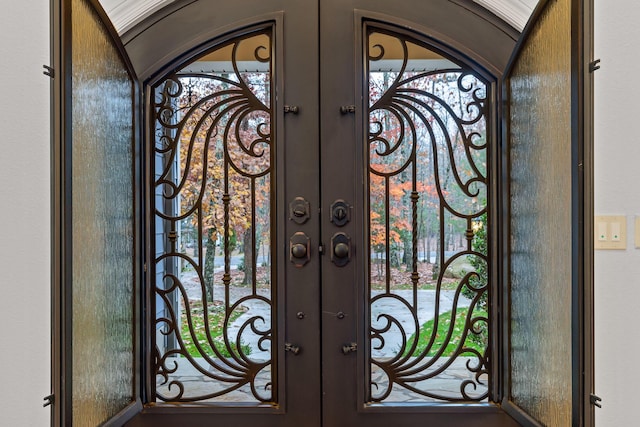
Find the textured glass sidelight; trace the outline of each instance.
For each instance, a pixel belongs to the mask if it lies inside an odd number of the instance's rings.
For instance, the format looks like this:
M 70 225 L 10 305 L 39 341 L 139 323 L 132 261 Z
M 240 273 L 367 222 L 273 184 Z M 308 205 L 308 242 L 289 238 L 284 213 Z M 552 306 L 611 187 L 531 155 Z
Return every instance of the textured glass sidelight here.
M 73 0 L 71 4 L 72 54 L 71 165 L 72 209 L 71 213 L 72 255 L 72 335 L 71 342 L 72 364 L 72 414 L 74 426 L 94 426 L 102 424 L 133 401 L 134 356 L 133 343 L 134 326 L 133 174 L 132 81 L 107 31 L 87 0 Z
M 271 29 L 233 40 L 213 50 L 155 86 L 153 108 L 154 155 L 155 233 L 154 293 L 155 297 L 155 348 L 151 371 L 155 377 L 155 399 L 170 402 L 230 402 L 275 404 L 277 395 L 275 341 L 274 269 L 271 249 L 274 228 L 272 218 L 274 198 L 272 101 L 273 97 Z
M 569 0 L 560 0 L 550 3 L 524 47 L 510 78 L 511 241 L 511 399 L 545 426 L 571 426 L 572 371 L 571 294 L 572 285 L 571 156 L 571 21 Z
M 369 128 L 368 132 L 369 276 L 368 306 L 370 315 L 369 376 L 369 403 L 402 402 L 406 403 L 482 401 L 488 398 L 489 364 L 489 322 L 487 261 L 487 113 L 489 106 L 486 83 L 469 69 L 451 61 L 406 36 L 368 28 L 368 46 Z

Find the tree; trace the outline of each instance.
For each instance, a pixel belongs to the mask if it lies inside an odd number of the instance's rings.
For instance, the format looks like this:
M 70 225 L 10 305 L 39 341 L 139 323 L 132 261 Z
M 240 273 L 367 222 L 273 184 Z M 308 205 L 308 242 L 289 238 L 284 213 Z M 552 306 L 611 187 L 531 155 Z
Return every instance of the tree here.
M 431 241 L 436 238 L 436 264 L 433 269 L 434 279 L 440 276 L 440 265 L 445 261 L 439 258 L 443 250 L 455 250 L 464 246 L 467 218 L 474 213 L 474 202 L 478 196 L 486 197 L 486 145 L 484 141 L 486 130 L 482 100 L 484 87 L 477 78 L 460 71 L 406 72 L 401 76 L 396 72 L 375 72 L 370 74 L 369 87 L 371 101 L 369 142 L 371 175 L 381 178 L 370 178 L 371 238 L 372 249 L 377 253 L 387 252 L 391 266 L 398 266 L 400 257 L 408 272 L 414 270 L 413 262 L 416 243 L 423 242 L 425 260 L 430 261 Z M 382 229 L 388 221 L 389 231 Z
M 255 236 L 257 227 L 267 228 L 263 223 L 271 220 L 258 212 L 271 211 L 263 206 L 270 203 L 270 180 L 271 146 L 270 113 L 267 106 L 269 95 L 269 77 L 264 73 L 248 73 L 235 80 L 226 75 L 188 74 L 176 76 L 165 83 L 159 116 L 165 115 L 161 139 L 166 145 L 164 177 L 165 197 L 179 202 L 178 217 L 190 222 L 195 231 L 198 259 L 205 257 L 203 275 L 208 297 L 213 299 L 213 279 L 217 242 L 222 241 L 225 261 L 229 259 L 238 235 L 242 239 L 245 259 L 245 283 L 251 280 L 253 265 L 251 244 L 258 241 Z M 168 171 L 177 157 L 179 166 L 173 177 Z M 206 250 L 202 251 L 203 238 Z

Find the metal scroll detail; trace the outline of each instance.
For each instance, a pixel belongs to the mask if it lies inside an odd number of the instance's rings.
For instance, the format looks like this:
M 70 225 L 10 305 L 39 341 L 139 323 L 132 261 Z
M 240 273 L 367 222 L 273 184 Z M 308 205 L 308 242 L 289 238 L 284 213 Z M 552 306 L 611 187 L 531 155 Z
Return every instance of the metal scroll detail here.
M 152 373 L 155 377 L 154 399 L 172 402 L 193 402 L 198 401 L 275 403 L 277 394 L 274 336 L 273 273 L 270 246 L 273 234 L 272 218 L 274 186 L 272 168 L 274 155 L 272 102 L 274 89 L 271 77 L 271 32 L 267 30 L 229 42 L 156 85 L 153 104 L 155 143 L 154 151 L 155 239 L 154 289 L 155 299 L 155 351 L 152 357 Z
M 370 30 L 368 34 L 369 143 L 369 311 L 370 315 L 369 378 L 369 402 L 483 401 L 488 397 L 489 364 L 488 345 L 489 318 L 486 239 L 487 207 L 487 115 L 486 84 L 471 72 L 403 36 Z

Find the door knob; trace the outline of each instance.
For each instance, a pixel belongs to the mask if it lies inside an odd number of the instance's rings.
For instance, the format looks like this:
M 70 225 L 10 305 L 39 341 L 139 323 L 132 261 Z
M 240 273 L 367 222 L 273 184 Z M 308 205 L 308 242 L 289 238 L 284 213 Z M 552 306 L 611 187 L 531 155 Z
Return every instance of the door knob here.
M 351 256 L 351 244 L 349 236 L 343 232 L 334 234 L 331 240 L 332 244 L 331 260 L 336 266 L 341 267 L 345 266 L 350 260 Z
M 307 253 L 307 249 L 305 245 L 301 243 L 297 243 L 292 246 L 292 255 L 296 258 L 303 258 L 305 257 Z
M 335 246 L 334 251 L 334 255 L 339 258 L 343 258 L 348 256 L 349 252 L 349 248 L 347 244 L 343 243 L 339 243 Z
M 305 233 L 301 232 L 296 232 L 290 239 L 290 261 L 298 267 L 304 266 L 310 259 L 310 239 Z

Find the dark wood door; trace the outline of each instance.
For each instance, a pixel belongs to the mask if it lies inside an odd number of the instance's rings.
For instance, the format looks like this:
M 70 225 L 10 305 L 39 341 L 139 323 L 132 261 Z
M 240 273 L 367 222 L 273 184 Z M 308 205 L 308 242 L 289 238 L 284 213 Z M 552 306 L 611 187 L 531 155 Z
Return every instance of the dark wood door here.
M 321 132 L 322 238 L 325 245 L 343 233 L 351 239 L 350 263 L 339 267 L 333 255 L 322 260 L 323 412 L 326 425 L 414 425 L 417 421 L 439 425 L 579 425 L 590 420 L 589 375 L 584 382 L 576 375 L 592 362 L 582 343 L 590 342 L 588 301 L 591 227 L 584 224 L 591 193 L 588 170 L 589 142 L 584 140 L 584 130 L 585 56 L 581 40 L 590 38 L 584 22 L 587 7 L 580 1 L 542 3 L 515 47 L 488 30 L 474 32 L 479 16 L 467 17 L 454 4 L 341 1 L 321 1 Z M 332 220 L 331 206 L 343 199 L 352 207 L 351 221 L 343 226 Z M 543 405 L 533 396 L 547 395 L 540 387 L 553 383 L 555 396 Z M 428 227 L 435 228 L 433 265 L 430 260 Z M 459 275 L 455 270 L 464 259 L 472 265 Z M 414 346 L 414 337 L 419 335 L 423 345 Z M 504 99 L 506 108 L 497 107 L 498 99 Z M 430 308 L 427 297 L 433 297 L 436 305 Z M 573 343 L 569 352 L 560 342 Z M 355 106 L 344 115 L 344 106 Z
M 322 258 L 323 392 L 323 420 L 328 426 L 409 426 L 421 423 L 437 425 L 517 425 L 499 406 L 498 369 L 488 354 L 500 344 L 496 334 L 497 309 L 490 301 L 497 289 L 489 279 L 499 273 L 491 266 L 496 253 L 489 244 L 496 220 L 494 179 L 498 130 L 494 121 L 497 107 L 500 62 L 491 63 L 488 58 L 507 60 L 513 41 L 494 26 L 474 42 L 450 27 L 451 19 L 459 19 L 457 25 L 471 29 L 479 23 L 476 15 L 462 13 L 458 5 L 446 2 L 406 3 L 343 1 L 322 1 L 320 7 L 321 61 L 321 149 L 322 239 L 330 254 Z M 337 244 L 349 238 L 349 260 L 343 265 L 336 261 Z M 343 202 L 350 207 L 350 219 L 345 225 L 335 220 L 336 206 Z
M 491 74 L 486 45 L 473 52 L 473 60 L 452 47 L 408 28 L 412 12 L 426 16 L 427 7 L 388 10 L 386 3 L 368 4 L 376 12 L 359 10 L 357 2 L 324 2 L 303 8 L 283 2 L 284 12 L 270 12 L 241 28 L 218 24 L 222 29 L 211 45 L 194 45 L 186 62 L 171 64 L 169 73 L 159 72 L 148 81 L 150 147 L 147 156 L 153 182 L 149 192 L 155 194 L 150 244 L 153 327 L 150 389 L 155 405 L 144 410 L 142 418 L 154 423 L 201 422 L 209 416 L 222 423 L 270 425 L 407 425 L 422 421 L 477 425 L 509 425 L 514 423 L 498 406 L 495 391 L 497 374 L 488 357 L 494 334 L 487 274 L 454 271 L 491 265 L 486 237 L 475 237 L 473 227 L 493 219 L 487 205 L 496 195 L 490 189 L 489 165 L 493 160 L 498 133 L 494 123 L 499 76 Z M 439 5 L 439 14 L 422 23 L 427 28 L 455 12 L 458 7 Z M 484 36 L 490 41 L 510 43 L 498 28 Z M 212 326 L 217 307 L 222 307 L 221 324 Z M 231 5 L 221 16 L 246 13 Z M 188 16 L 212 13 L 204 4 Z M 188 17 L 169 15 L 173 27 Z M 199 405 L 197 413 L 187 405 Z

